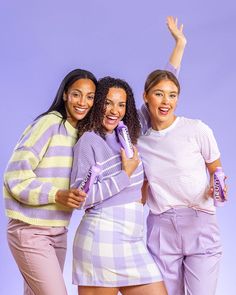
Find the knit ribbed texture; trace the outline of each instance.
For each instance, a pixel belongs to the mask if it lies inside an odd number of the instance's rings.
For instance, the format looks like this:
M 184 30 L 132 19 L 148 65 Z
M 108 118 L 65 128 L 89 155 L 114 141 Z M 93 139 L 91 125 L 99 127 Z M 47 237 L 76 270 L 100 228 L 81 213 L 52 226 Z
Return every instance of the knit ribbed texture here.
M 107 135 L 105 140 L 93 132 L 86 132 L 78 141 L 74 148 L 74 160 L 72 169 L 71 182 L 72 187 L 78 187 L 86 176 L 91 166 L 96 165 L 102 170 L 99 176 L 89 191 L 83 208 L 95 207 L 98 208 L 129 203 L 130 202 L 136 201 L 141 199 L 141 188 L 143 181 L 143 167 L 141 162 L 130 178 L 128 176 L 125 171 L 123 171 L 121 166 L 120 145 L 116 138 L 115 132 Z
M 56 111 L 42 117 L 26 128 L 20 140 L 16 146 L 6 169 L 4 177 L 4 194 L 6 213 L 8 217 L 20 220 L 30 224 L 46 226 L 63 226 L 67 225 L 71 216 L 71 210 L 55 203 L 55 194 L 60 189 L 68 189 L 72 162 L 72 149 L 77 139 L 77 130 L 70 125 L 67 121 L 61 124 L 61 115 Z

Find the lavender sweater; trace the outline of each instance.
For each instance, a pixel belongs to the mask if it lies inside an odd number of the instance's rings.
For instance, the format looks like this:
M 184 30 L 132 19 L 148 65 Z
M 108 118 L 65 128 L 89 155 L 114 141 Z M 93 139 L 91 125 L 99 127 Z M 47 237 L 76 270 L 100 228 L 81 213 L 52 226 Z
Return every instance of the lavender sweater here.
M 140 200 L 141 198 L 141 190 L 144 175 L 142 162 L 139 165 L 130 178 L 128 176 L 121 166 L 120 145 L 117 141 L 115 131 L 111 134 L 107 134 L 105 140 L 101 137 L 92 131 L 92 132 L 85 132 L 74 147 L 74 157 L 71 176 L 71 187 L 77 187 L 83 180 L 86 176 L 90 168 L 95 164 L 101 168 L 101 171 L 99 176 L 87 194 L 87 198 L 83 206 L 85 209 L 93 207 L 98 208 L 124 204 Z

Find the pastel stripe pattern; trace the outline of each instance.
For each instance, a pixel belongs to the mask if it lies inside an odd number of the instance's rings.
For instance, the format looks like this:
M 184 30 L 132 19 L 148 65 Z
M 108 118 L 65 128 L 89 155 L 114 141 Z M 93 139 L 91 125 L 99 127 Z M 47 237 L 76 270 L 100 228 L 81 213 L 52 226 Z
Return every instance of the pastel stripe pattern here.
M 76 144 L 74 148 L 74 158 L 71 176 L 71 187 L 79 187 L 80 183 L 84 180 L 89 170 L 93 165 L 97 165 L 101 171 L 97 179 L 92 186 L 87 194 L 86 200 L 81 208 L 86 209 L 93 207 L 99 208 L 130 203 L 141 199 L 141 189 L 144 177 L 143 166 L 141 162 L 130 178 L 128 176 L 122 168 L 120 152 L 121 144 L 117 141 L 115 132 L 112 134 L 107 134 L 105 140 L 95 133 L 93 132 L 85 132 Z
M 154 282 L 161 281 L 162 277 L 158 268 L 147 249 L 143 240 L 143 205 L 137 202 L 133 202 L 128 204 L 96 209 L 94 208 L 87 210 L 77 230 L 73 247 L 73 284 L 81 286 L 93 286 L 116 287 L 146 284 Z
M 53 226 L 67 226 L 71 216 L 71 210 L 61 206 L 55 203 L 55 194 L 60 189 L 68 189 L 69 185 L 72 163 L 73 147 L 77 139 L 77 130 L 71 126 L 68 122 L 62 123 L 62 116 L 57 112 L 52 112 L 40 118 L 28 127 L 26 129 L 16 146 L 6 169 L 4 176 L 4 194 L 6 213 L 8 217 L 18 219 L 27 223 L 32 224 L 46 226 L 51 226 L 53 221 Z

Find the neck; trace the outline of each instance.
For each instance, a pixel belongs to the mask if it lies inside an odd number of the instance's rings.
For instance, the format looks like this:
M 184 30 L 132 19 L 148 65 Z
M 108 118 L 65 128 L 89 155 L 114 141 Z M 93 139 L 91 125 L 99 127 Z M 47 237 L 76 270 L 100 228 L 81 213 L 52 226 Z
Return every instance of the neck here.
M 166 121 L 162 122 L 164 121 L 159 121 L 155 119 L 151 118 L 151 125 L 152 129 L 157 130 L 155 131 L 160 131 L 165 129 L 171 126 L 177 117 L 177 116 L 174 115 L 170 120 Z

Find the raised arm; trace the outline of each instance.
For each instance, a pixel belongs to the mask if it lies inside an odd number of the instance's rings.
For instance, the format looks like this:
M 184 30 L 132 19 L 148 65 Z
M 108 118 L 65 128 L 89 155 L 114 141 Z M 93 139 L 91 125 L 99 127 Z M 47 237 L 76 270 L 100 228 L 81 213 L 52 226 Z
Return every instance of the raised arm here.
M 173 50 L 169 59 L 169 63 L 176 69 L 178 69 L 180 67 L 184 51 L 187 41 L 185 36 L 183 32 L 183 24 L 181 24 L 178 28 L 178 19 L 173 17 L 174 16 L 168 16 L 167 19 L 166 23 L 169 30 L 175 41 L 175 46 Z
M 165 69 L 171 72 L 177 77 L 178 77 L 180 67 L 185 47 L 187 42 L 185 37 L 183 33 L 183 27 L 182 23 L 178 28 L 178 20 L 172 16 L 168 16 L 167 19 L 167 26 L 171 34 L 174 38 L 175 42 L 175 46 L 170 56 L 169 61 L 166 66 Z M 144 103 L 139 111 L 139 117 L 143 135 L 151 126 L 151 124 L 149 111 L 146 105 Z

